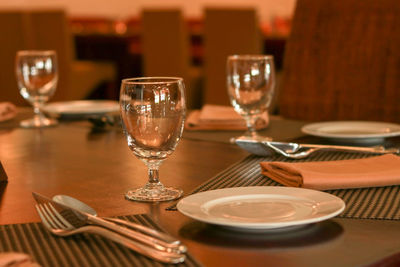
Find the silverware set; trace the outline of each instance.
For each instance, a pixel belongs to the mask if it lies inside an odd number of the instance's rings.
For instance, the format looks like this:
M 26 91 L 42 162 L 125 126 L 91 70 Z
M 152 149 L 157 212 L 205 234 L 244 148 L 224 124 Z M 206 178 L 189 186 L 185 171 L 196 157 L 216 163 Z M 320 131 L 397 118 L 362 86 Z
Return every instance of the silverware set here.
M 144 226 L 140 226 L 118 219 L 114 219 L 110 218 L 104 219 L 52 200 L 37 193 L 32 193 L 37 203 L 35 207 L 46 229 L 55 235 L 62 236 L 66 236 L 83 233 L 88 233 L 97 234 L 123 245 L 139 253 L 148 257 L 164 263 L 182 263 L 185 259 L 185 253 L 187 249 L 180 241 L 164 233 L 160 233 L 154 229 L 147 228 Z
M 396 154 L 400 153 L 400 148 L 386 148 L 382 146 L 367 147 L 353 146 L 324 145 L 314 144 L 302 144 L 286 142 L 278 142 L 260 138 L 256 140 L 242 136 L 234 140 L 237 145 L 251 153 L 261 156 L 269 156 L 275 153 L 279 154 L 285 157 L 293 159 L 300 159 L 305 158 L 318 151 L 324 150 L 339 151 L 359 152 L 363 153 L 382 154 Z

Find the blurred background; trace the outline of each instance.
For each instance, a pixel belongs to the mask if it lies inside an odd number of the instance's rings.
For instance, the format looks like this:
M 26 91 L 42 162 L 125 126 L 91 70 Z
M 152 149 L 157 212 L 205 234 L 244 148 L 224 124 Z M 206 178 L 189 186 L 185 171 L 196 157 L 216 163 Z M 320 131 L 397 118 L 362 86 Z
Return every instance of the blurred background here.
M 0 14 L 3 18 L 0 33 L 2 46 L 7 47 L 8 36 L 13 35 L 15 40 L 4 50 L 4 61 L 1 68 L 7 68 L 0 80 L 1 89 L 0 100 L 10 101 L 20 105 L 27 105 L 19 95 L 12 69 L 15 52 L 22 49 L 55 49 L 60 56 L 60 81 L 55 95 L 49 102 L 82 99 L 118 99 L 120 82 L 124 78 L 142 76 L 180 76 L 185 78 L 189 108 L 200 108 L 205 104 L 216 104 L 229 105 L 225 82 L 225 67 L 226 57 L 231 54 L 272 54 L 275 58 L 275 64 L 279 78 L 282 69 L 285 44 L 291 28 L 291 23 L 296 0 L 249 0 L 245 1 L 233 0 L 195 0 L 191 1 L 175 0 L 95 0 L 19 0 L 9 1 L 1 0 L 0 5 Z M 12 31 L 8 25 L 16 23 Z M 13 20 L 9 14 L 15 15 Z M 23 33 L 18 38 L 17 33 Z
M 83 16 L 104 17 L 114 20 L 119 19 L 123 20 L 133 16 L 139 16 L 141 8 L 152 7 L 177 7 L 181 8 L 187 17 L 197 18 L 202 17 L 202 11 L 205 6 L 242 6 L 253 7 L 258 10 L 262 22 L 268 22 L 274 17 L 291 17 L 294 8 L 295 0 L 248 0 L 244 1 L 240 0 L 220 0 L 216 1 L 208 0 L 193 0 L 189 1 L 181 0 L 137 0 L 133 1 L 127 0 L 116 0 L 112 1 L 106 0 L 18 0 L 9 1 L 3 0 L 0 3 L 0 8 L 7 8 L 11 7 L 22 8 L 36 8 L 61 7 L 66 9 L 71 16 Z

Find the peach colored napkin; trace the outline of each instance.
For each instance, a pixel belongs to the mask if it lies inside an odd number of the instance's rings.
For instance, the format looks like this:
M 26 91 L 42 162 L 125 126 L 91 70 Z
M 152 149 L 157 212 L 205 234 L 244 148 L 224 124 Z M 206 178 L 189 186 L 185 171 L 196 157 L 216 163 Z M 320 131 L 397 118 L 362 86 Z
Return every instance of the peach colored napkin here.
M 191 112 L 186 120 L 185 128 L 189 130 L 246 130 L 247 128 L 244 120 L 233 108 L 229 106 L 211 105 L 204 105 L 201 110 L 195 110 Z M 268 113 L 265 113 L 257 122 L 256 129 L 262 129 L 267 127 L 269 120 Z
M 32 260 L 29 255 L 21 253 L 13 252 L 8 252 L 4 253 L 0 253 L 0 267 L 41 267 L 36 262 L 32 261 Z
M 322 190 L 353 188 L 374 187 L 396 185 L 400 185 L 400 157 L 390 154 L 385 155 L 361 159 L 335 161 L 315 162 L 300 162 L 296 163 L 280 162 L 260 162 L 262 174 L 282 184 L 287 186 L 308 188 Z
M 16 116 L 17 112 L 16 106 L 9 102 L 1 102 L 0 105 L 0 122 L 8 120 Z

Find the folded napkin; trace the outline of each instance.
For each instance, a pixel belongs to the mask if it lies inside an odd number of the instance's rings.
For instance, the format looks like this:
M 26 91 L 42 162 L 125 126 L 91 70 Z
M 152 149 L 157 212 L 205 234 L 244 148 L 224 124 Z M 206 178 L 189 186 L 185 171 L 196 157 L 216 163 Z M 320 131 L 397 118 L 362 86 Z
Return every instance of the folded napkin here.
M 40 267 L 40 265 L 39 265 L 33 261 L 32 260 L 29 255 L 21 253 L 12 252 L 8 252 L 6 253 L 0 253 L 0 267 Z
M 245 130 L 247 129 L 245 121 L 234 109 L 235 108 L 229 106 L 211 105 L 204 105 L 201 110 L 195 110 L 190 113 L 187 119 L 185 124 L 185 128 L 189 130 Z M 260 118 L 256 123 L 256 128 L 259 129 L 267 128 L 269 120 L 268 114 L 266 111 Z
M 0 122 L 8 120 L 16 116 L 17 112 L 16 106 L 9 102 L 1 102 L 0 105 Z
M 378 156 L 368 158 L 336 161 L 291 163 L 285 162 L 260 162 L 262 174 L 282 184 L 287 186 L 308 188 L 322 190 L 353 188 L 374 187 L 396 185 L 400 185 L 400 157 L 390 154 Z

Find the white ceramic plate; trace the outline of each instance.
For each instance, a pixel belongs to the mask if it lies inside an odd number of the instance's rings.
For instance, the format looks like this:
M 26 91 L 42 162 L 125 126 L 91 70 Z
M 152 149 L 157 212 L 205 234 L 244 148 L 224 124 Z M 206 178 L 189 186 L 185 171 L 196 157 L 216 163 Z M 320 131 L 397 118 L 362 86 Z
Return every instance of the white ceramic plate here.
M 266 230 L 281 229 L 313 223 L 331 218 L 341 213 L 345 207 L 343 200 L 333 195 L 323 192 L 307 189 L 287 187 L 263 186 L 257 186 L 255 187 L 241 187 L 213 190 L 194 194 L 184 198 L 178 202 L 177 207 L 179 211 L 187 216 L 200 221 L 212 224 L 233 228 L 237 230 Z
M 333 139 L 340 141 L 349 142 L 379 142 L 388 137 L 392 137 L 400 135 L 400 125 L 398 124 L 382 122 L 354 121 L 334 121 L 330 122 L 325 122 L 308 124 L 302 127 L 302 132 L 304 133 L 315 136 Z
M 115 112 L 119 111 L 119 104 L 117 101 L 107 100 L 84 100 L 80 101 L 76 101 L 56 102 L 48 104 L 44 107 L 44 111 L 45 111 L 51 114 L 63 116 L 78 117 L 80 116 L 83 117 L 95 115 L 102 115 L 108 113 Z

